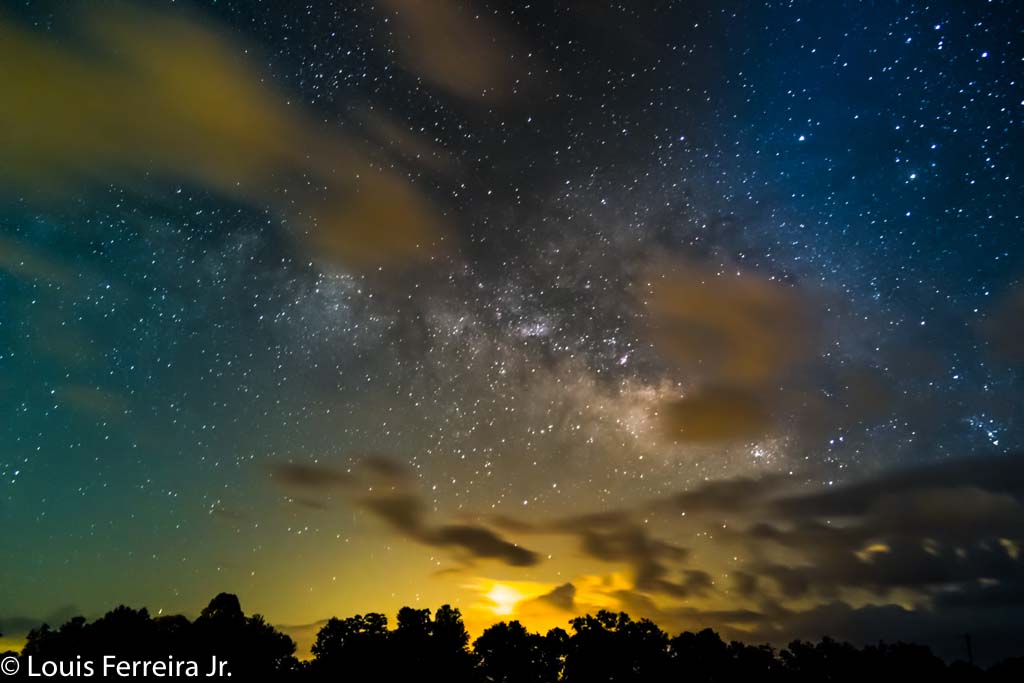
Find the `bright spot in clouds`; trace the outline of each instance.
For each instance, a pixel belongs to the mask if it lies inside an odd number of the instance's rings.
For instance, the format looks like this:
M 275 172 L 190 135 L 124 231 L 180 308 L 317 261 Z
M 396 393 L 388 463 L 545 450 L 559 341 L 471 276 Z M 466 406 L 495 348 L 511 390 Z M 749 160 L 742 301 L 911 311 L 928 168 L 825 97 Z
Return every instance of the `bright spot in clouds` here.
M 525 596 L 513 587 L 504 584 L 496 583 L 486 597 L 494 603 L 492 610 L 496 615 L 508 615 L 512 614 L 517 603 L 521 601 Z

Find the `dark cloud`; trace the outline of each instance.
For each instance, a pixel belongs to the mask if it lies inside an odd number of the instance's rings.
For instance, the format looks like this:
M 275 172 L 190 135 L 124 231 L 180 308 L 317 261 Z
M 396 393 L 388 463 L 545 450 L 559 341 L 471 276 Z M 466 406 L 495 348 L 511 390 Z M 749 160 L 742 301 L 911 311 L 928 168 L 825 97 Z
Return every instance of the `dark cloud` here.
M 657 501 L 652 507 L 656 509 L 667 509 L 691 514 L 724 513 L 750 509 L 752 505 L 760 504 L 767 498 L 778 494 L 787 477 L 779 475 L 766 475 L 760 478 L 739 478 L 718 480 L 707 482 L 692 490 L 681 492 L 661 501 Z
M 757 576 L 744 571 L 736 571 L 732 573 L 732 578 L 735 588 L 740 595 L 744 597 L 749 598 L 757 594 L 759 586 L 759 580 Z
M 994 350 L 1006 359 L 1016 363 L 1024 362 L 1024 286 L 1017 286 L 1004 295 L 993 309 L 990 315 L 981 326 L 982 333 L 992 344 Z
M 908 418 L 927 415 L 928 420 L 934 419 L 937 407 L 933 405 L 924 406 L 922 402 L 900 392 L 897 380 L 882 370 L 863 364 L 847 363 L 837 368 L 818 367 L 814 388 L 810 390 L 783 392 L 780 396 L 792 418 L 793 431 L 806 444 L 826 443 L 837 434 L 845 434 L 869 428 L 895 413 Z M 910 360 L 897 357 L 896 353 L 892 353 L 874 362 L 908 369 Z M 918 353 L 915 360 L 919 362 L 922 354 Z
M 922 602 L 943 604 L 968 602 L 973 595 L 987 602 L 997 593 L 1017 594 L 1023 570 L 1020 549 L 1024 535 L 1024 465 L 1017 456 L 967 458 L 880 472 L 871 477 L 821 492 L 806 494 L 780 491 L 779 482 L 765 482 L 765 488 L 775 493 L 756 496 L 747 523 L 734 529 L 732 540 L 760 550 L 759 558 L 773 547 L 785 550 L 789 561 L 757 559 L 743 569 L 751 576 L 769 579 L 788 599 L 810 595 L 833 597 L 850 588 L 866 589 L 882 597 L 898 589 L 908 590 Z M 979 590 L 979 585 L 999 589 L 991 592 Z
M 427 512 L 426 504 L 417 496 L 410 494 L 388 494 L 363 497 L 359 499 L 362 505 L 394 528 L 408 535 L 416 537 L 420 540 L 425 536 L 423 525 Z
M 435 545 L 441 547 L 453 547 L 466 551 L 474 558 L 497 559 L 511 566 L 522 567 L 533 566 L 541 561 L 537 553 L 505 540 L 489 529 L 479 526 L 462 524 L 460 525 L 446 525 L 430 531 L 422 540 L 429 545 Z
M 711 574 L 696 566 L 690 550 L 660 538 L 641 516 L 686 513 L 686 519 L 698 529 L 725 515 L 731 520 L 727 528 L 718 531 L 719 540 L 740 547 L 744 560 L 731 572 L 732 584 L 740 598 L 757 604 L 714 613 L 663 607 L 660 611 L 675 620 L 703 617 L 724 624 L 761 624 L 763 634 L 788 632 L 790 622 L 802 628 L 842 612 L 846 591 L 865 591 L 881 600 L 909 600 L 945 620 L 949 610 L 979 614 L 1021 603 L 1024 589 L 1021 549 L 1024 545 L 1024 461 L 1014 456 L 968 458 L 880 471 L 871 476 L 809 494 L 792 475 L 717 481 L 635 507 L 537 522 L 504 517 L 490 520 L 494 527 L 518 534 L 575 537 L 583 554 L 601 562 L 626 564 L 632 570 L 633 588 L 621 597 L 624 605 L 651 606 L 653 598 L 678 602 L 719 592 Z M 356 501 L 401 534 L 426 545 L 447 549 L 470 559 L 495 559 L 514 567 L 538 564 L 538 555 L 507 540 L 487 527 L 473 524 L 430 525 L 427 506 L 407 486 L 406 472 L 387 459 L 368 459 L 356 467 L 357 477 L 378 476 L 391 484 L 378 492 L 356 496 Z M 318 471 L 331 486 L 350 482 L 329 468 L 283 468 L 287 481 L 321 493 L 325 482 L 315 478 Z M 810 599 L 831 607 L 807 614 L 786 606 L 792 601 Z M 573 593 L 564 585 L 544 599 L 556 605 L 572 605 Z M 904 609 L 893 606 L 886 612 L 856 611 L 859 620 Z
M 603 562 L 622 563 L 631 567 L 637 589 L 681 597 L 704 594 L 711 585 L 711 577 L 702 571 L 681 568 L 689 556 L 689 549 L 656 538 L 640 523 L 634 520 L 634 512 L 629 510 L 614 510 L 609 512 L 574 516 L 540 524 L 530 524 L 503 517 L 495 518 L 495 523 L 505 529 L 516 530 L 521 533 L 565 535 L 576 538 L 581 552 L 587 556 Z
M 916 491 L 940 488 L 960 488 L 971 487 L 994 493 L 1008 493 L 1019 499 L 1024 491 L 1024 459 L 1016 455 L 1001 456 L 981 456 L 951 459 L 898 468 L 891 468 L 841 487 L 829 489 L 817 493 L 790 497 L 780 505 L 782 509 L 788 515 L 862 515 L 882 497 L 899 496 Z
M 922 508 L 912 500 L 895 502 L 846 525 L 834 525 L 813 521 L 790 522 L 790 528 L 782 528 L 783 522 L 758 524 L 752 528 L 748 538 L 751 543 L 769 542 L 796 552 L 802 558 L 799 565 L 762 562 L 754 566 L 757 573 L 774 579 L 788 596 L 795 597 L 811 592 L 830 596 L 847 587 L 866 588 L 881 596 L 897 588 L 911 589 L 927 595 L 962 589 L 966 585 L 980 581 L 1018 581 L 1024 567 L 1011 548 L 1018 544 L 1024 524 L 1024 511 L 1016 501 L 998 498 L 993 502 L 990 494 L 949 489 L 927 495 L 928 501 Z
M 427 525 L 426 505 L 418 498 L 410 494 L 389 495 L 364 497 L 360 503 L 403 535 L 428 546 L 452 549 L 473 559 L 495 559 L 511 566 L 522 567 L 537 565 L 540 560 L 536 553 L 506 540 L 493 531 L 481 526 L 469 524 L 452 524 L 433 527 Z
M 576 588 L 572 583 L 566 583 L 556 587 L 548 593 L 535 599 L 535 601 L 544 603 L 550 605 L 567 612 L 576 612 L 576 606 L 575 602 Z
M 711 575 L 694 566 L 690 551 L 655 537 L 651 526 L 638 522 L 642 515 L 667 513 L 672 519 L 682 511 L 698 531 L 727 515 L 729 528 L 716 531 L 719 540 L 737 547 L 744 559 L 731 573 L 732 584 L 741 599 L 758 603 L 758 608 L 740 608 L 731 617 L 725 613 L 700 613 L 715 623 L 784 621 L 792 615 L 785 602 L 809 599 L 839 604 L 848 590 L 865 591 L 882 600 L 899 598 L 931 610 L 989 610 L 999 605 L 1019 604 L 1024 590 L 1024 505 L 1024 460 L 1015 456 L 973 457 L 879 471 L 869 477 L 810 493 L 791 475 L 716 481 L 630 509 L 572 516 L 538 525 L 503 519 L 496 523 L 522 533 L 562 534 L 578 537 L 583 554 L 603 562 L 624 563 L 633 569 L 634 587 L 623 603 L 644 607 L 656 596 L 675 600 L 706 595 L 716 590 Z M 667 612 L 671 618 L 696 617 L 697 613 Z
M 292 463 L 276 463 L 270 466 L 271 476 L 279 483 L 287 487 L 322 492 L 352 483 L 353 479 L 350 475 L 327 466 Z
M 79 608 L 73 605 L 67 605 L 58 608 L 44 617 L 40 618 L 25 616 L 10 616 L 0 615 L 0 633 L 9 638 L 25 636 L 31 630 L 39 627 L 44 623 L 56 628 L 68 621 L 73 617 L 81 614 Z
M 1010 581 L 998 582 L 990 580 L 978 582 L 973 584 L 969 583 L 957 590 L 942 592 L 934 596 L 933 603 L 936 608 L 1019 608 L 1024 612 L 1024 582 L 1016 581 Z
M 428 522 L 429 512 L 427 505 L 412 487 L 412 478 L 408 468 L 396 461 L 380 455 L 369 455 L 362 458 L 349 474 L 324 465 L 281 463 L 270 466 L 271 474 L 282 486 L 302 494 L 292 499 L 312 509 L 325 509 L 324 500 L 310 496 L 324 496 L 336 490 L 383 521 L 399 534 L 428 546 L 452 550 L 463 560 L 494 559 L 515 567 L 533 566 L 541 562 L 538 554 L 505 539 L 487 527 L 468 523 L 432 525 Z M 382 486 L 366 486 L 375 482 Z M 369 487 L 370 493 L 363 493 Z
M 377 454 L 370 454 L 361 458 L 360 465 L 368 474 L 397 482 L 407 482 L 411 477 L 409 468 L 400 462 L 383 455 Z
M 674 582 L 668 578 L 670 574 L 669 564 L 683 562 L 689 553 L 686 549 L 654 538 L 638 524 L 624 523 L 613 527 L 582 529 L 578 530 L 582 551 L 591 557 L 607 562 L 621 562 L 629 564 L 633 568 L 636 585 L 639 589 L 684 596 L 694 589 L 700 589 L 702 584 L 698 581 L 692 582 L 688 576 L 682 582 Z

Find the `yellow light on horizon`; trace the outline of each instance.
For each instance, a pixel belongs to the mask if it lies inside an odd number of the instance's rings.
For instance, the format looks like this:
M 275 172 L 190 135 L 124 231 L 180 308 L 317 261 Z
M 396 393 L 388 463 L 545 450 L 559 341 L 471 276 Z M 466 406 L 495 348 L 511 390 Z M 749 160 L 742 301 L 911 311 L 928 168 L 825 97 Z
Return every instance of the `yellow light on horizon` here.
M 494 604 L 490 609 L 497 615 L 509 615 L 513 613 L 517 604 L 526 597 L 526 596 L 511 586 L 499 583 L 495 583 L 489 592 L 484 595 Z

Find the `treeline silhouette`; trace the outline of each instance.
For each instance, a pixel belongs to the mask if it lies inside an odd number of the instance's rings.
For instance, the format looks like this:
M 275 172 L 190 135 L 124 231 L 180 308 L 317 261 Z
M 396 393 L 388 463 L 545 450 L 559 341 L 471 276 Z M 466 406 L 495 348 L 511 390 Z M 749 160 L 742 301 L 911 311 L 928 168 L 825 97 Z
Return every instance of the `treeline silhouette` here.
M 435 611 L 402 607 L 392 630 L 385 615 L 377 613 L 329 619 L 318 632 L 310 661 L 296 659 L 294 641 L 267 623 L 261 615 L 245 616 L 236 596 L 221 592 L 193 622 L 181 615 L 151 617 L 147 611 L 120 606 L 91 623 L 75 616 L 57 629 L 44 625 L 31 631 L 21 653 L 7 652 L 0 657 L 19 656 L 20 673 L 7 679 L 27 678 L 27 657 L 42 661 L 100 661 L 108 654 L 129 661 L 196 660 L 203 677 L 213 656 L 225 661 L 235 680 L 273 677 L 269 680 L 366 681 L 444 680 L 448 683 L 649 683 L 653 682 L 722 683 L 738 680 L 820 683 L 826 681 L 859 683 L 876 676 L 935 681 L 1024 681 L 1024 657 L 1009 658 L 985 670 L 961 661 L 948 665 L 925 646 L 903 642 L 860 647 L 826 638 L 816 643 L 795 640 L 785 648 L 723 641 L 712 629 L 670 636 L 648 619 L 632 620 L 627 614 L 603 611 L 569 620 L 569 632 L 557 627 L 544 634 L 530 632 L 517 621 L 494 624 L 471 643 L 459 610 L 446 605 Z

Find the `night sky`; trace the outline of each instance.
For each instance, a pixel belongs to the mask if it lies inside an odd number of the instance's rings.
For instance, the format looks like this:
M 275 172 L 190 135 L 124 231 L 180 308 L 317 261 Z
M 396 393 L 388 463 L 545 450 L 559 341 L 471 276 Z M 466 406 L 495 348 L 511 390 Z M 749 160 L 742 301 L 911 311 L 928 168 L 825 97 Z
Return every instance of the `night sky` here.
M 1024 651 L 1024 146 L 1024 5 L 1014 2 L 429 2 L 381 0 L 375 2 L 5 3 L 0 20 L 0 628 L 15 645 L 30 627 L 126 604 L 194 616 L 216 592 L 229 591 L 307 646 L 323 618 L 411 607 L 459 606 L 473 634 L 504 618 L 542 630 L 603 607 L 653 619 L 670 631 L 708 627 L 750 643 L 831 636 L 860 642 L 906 638 L 959 658 L 969 630 L 979 661 Z

